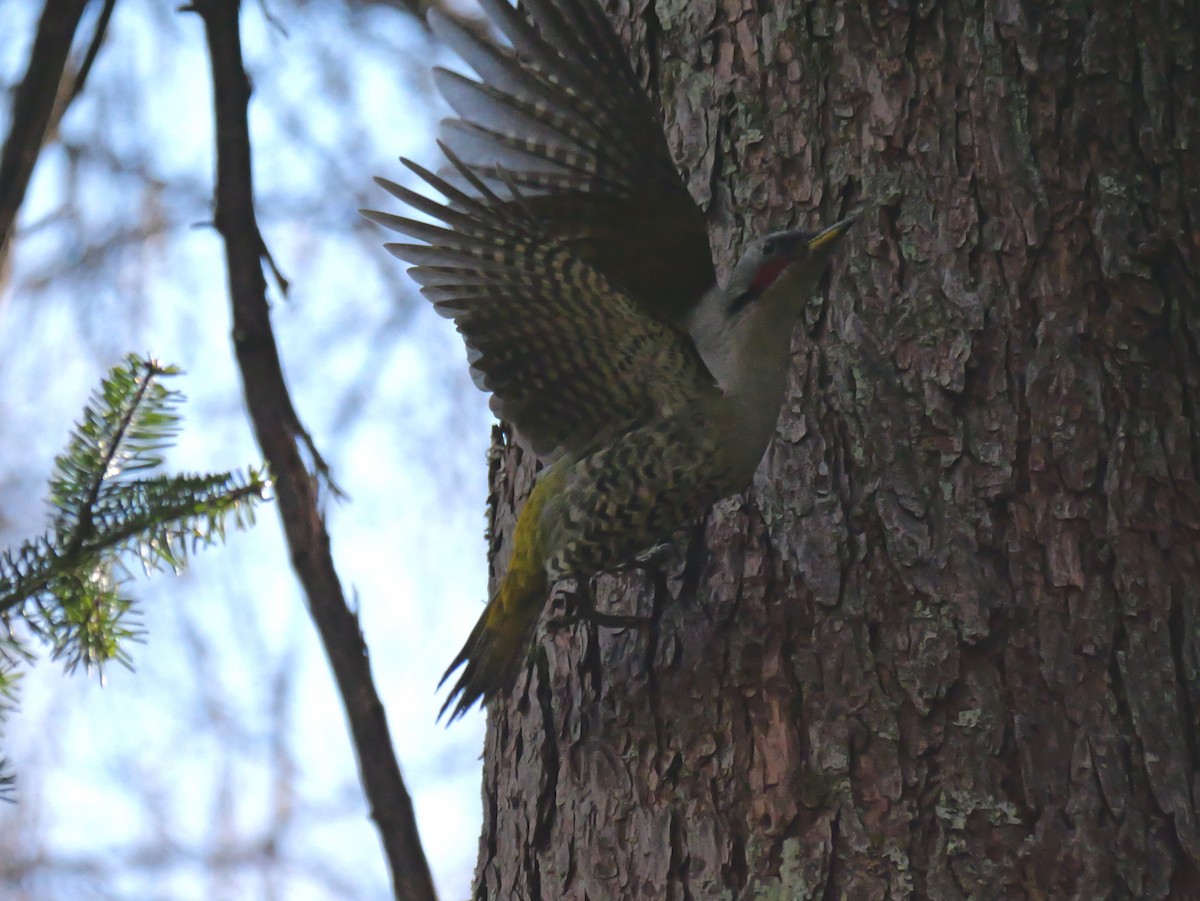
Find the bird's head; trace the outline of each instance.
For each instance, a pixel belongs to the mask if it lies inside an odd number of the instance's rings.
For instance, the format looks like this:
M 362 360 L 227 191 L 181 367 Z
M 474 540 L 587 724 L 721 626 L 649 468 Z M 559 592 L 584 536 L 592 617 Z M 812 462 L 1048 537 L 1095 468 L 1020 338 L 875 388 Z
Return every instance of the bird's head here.
M 756 373 L 770 372 L 777 382 L 779 372 L 786 372 L 791 332 L 809 295 L 823 272 L 838 241 L 847 231 L 854 220 L 846 218 L 818 231 L 787 230 L 773 233 L 752 241 L 734 267 L 724 288 L 711 290 L 697 303 L 688 320 L 689 332 L 707 367 L 723 388 L 730 390 Z
M 815 283 L 823 271 L 833 249 L 852 224 L 853 219 L 847 218 L 814 233 L 800 230 L 779 231 L 751 241 L 732 270 L 724 294 L 728 301 L 727 316 L 736 316 L 766 298 L 779 294 L 791 295 Z M 776 289 L 784 287 L 788 289 L 782 293 Z

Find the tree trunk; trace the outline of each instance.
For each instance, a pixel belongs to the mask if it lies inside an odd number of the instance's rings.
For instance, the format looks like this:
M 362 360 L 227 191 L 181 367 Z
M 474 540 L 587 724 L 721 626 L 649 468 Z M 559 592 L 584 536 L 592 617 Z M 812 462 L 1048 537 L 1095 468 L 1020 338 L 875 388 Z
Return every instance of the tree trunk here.
M 491 707 L 484 770 L 485 817 L 475 895 L 479 899 L 1200 898 L 1200 830 L 1196 815 L 1200 694 L 1200 347 L 1200 6 L 1195 0 L 836 2 L 637 0 L 614 11 L 664 112 L 674 150 L 712 221 L 718 262 L 727 265 L 744 239 L 768 229 L 831 220 L 852 201 L 866 208 L 795 336 L 792 385 L 774 441 L 749 491 L 718 505 L 652 569 L 558 591 L 591 590 L 599 609 L 653 616 L 653 629 L 545 628 L 510 700 Z M 495 569 L 504 567 L 514 502 L 528 491 L 531 471 L 517 449 L 499 442 L 493 464 Z

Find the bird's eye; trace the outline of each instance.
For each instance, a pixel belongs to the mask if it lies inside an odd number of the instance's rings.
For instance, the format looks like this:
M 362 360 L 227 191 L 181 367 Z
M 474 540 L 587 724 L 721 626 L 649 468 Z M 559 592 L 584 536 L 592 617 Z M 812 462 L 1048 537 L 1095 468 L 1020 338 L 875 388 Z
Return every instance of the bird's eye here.
M 734 298 L 730 304 L 729 311 L 729 315 L 734 315 L 744 308 L 754 299 L 755 295 L 753 291 L 748 290 L 742 292 Z
M 763 256 L 769 256 L 773 254 L 775 250 L 775 243 L 769 239 L 762 246 L 761 252 Z

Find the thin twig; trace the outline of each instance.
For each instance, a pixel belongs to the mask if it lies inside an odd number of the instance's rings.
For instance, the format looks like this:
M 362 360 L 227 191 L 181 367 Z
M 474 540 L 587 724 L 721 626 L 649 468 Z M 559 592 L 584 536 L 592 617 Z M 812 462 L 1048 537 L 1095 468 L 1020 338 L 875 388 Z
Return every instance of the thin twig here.
M 98 17 L 92 38 L 78 71 L 74 77 L 70 94 L 64 107 L 74 100 L 82 93 L 88 77 L 104 41 L 112 14 L 115 8 L 116 0 L 106 0 Z
M 225 242 L 234 323 L 233 338 L 249 412 L 260 444 L 275 481 L 280 512 L 294 567 L 307 597 L 309 608 L 327 653 L 348 716 L 365 791 L 382 838 L 392 876 L 395 895 L 408 901 L 436 901 L 432 880 L 418 836 L 412 807 L 390 740 L 384 709 L 372 682 L 367 649 L 356 616 L 348 606 L 330 553 L 330 539 L 320 512 L 319 478 L 304 467 L 301 443 L 320 460 L 302 428 L 285 384 L 269 316 L 264 272 L 264 244 L 254 215 L 250 143 L 247 114 L 250 90 L 241 55 L 237 0 L 198 0 L 189 7 L 204 19 L 213 74 L 217 148 L 216 225 Z
M 56 113 L 71 45 L 87 0 L 46 0 L 32 47 L 26 72 L 15 93 L 12 106 L 10 130 L 0 154 L 0 271 L 3 266 L 16 218 L 44 143 L 58 117 Z

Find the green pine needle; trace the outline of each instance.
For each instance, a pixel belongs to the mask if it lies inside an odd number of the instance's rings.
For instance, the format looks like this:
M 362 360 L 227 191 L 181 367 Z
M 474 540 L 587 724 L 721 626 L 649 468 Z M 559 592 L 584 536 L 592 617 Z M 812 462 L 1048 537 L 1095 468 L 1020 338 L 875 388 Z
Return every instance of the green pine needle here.
M 141 636 L 132 602 L 124 592 L 134 560 L 145 573 L 166 569 L 179 573 L 194 550 L 224 541 L 228 523 L 244 529 L 253 523 L 254 507 L 269 496 L 270 482 L 263 469 L 202 475 L 153 474 L 179 430 L 181 394 L 161 384 L 181 370 L 131 354 L 122 366 L 115 367 L 90 399 L 54 467 L 48 493 L 53 509 L 49 529 L 42 535 L 0 554 L 0 720 L 13 703 L 19 668 L 32 660 L 31 640 L 40 640 L 68 670 L 100 671 L 110 660 L 130 666 L 128 644 Z M 9 783 L 0 757 L 0 798 Z

